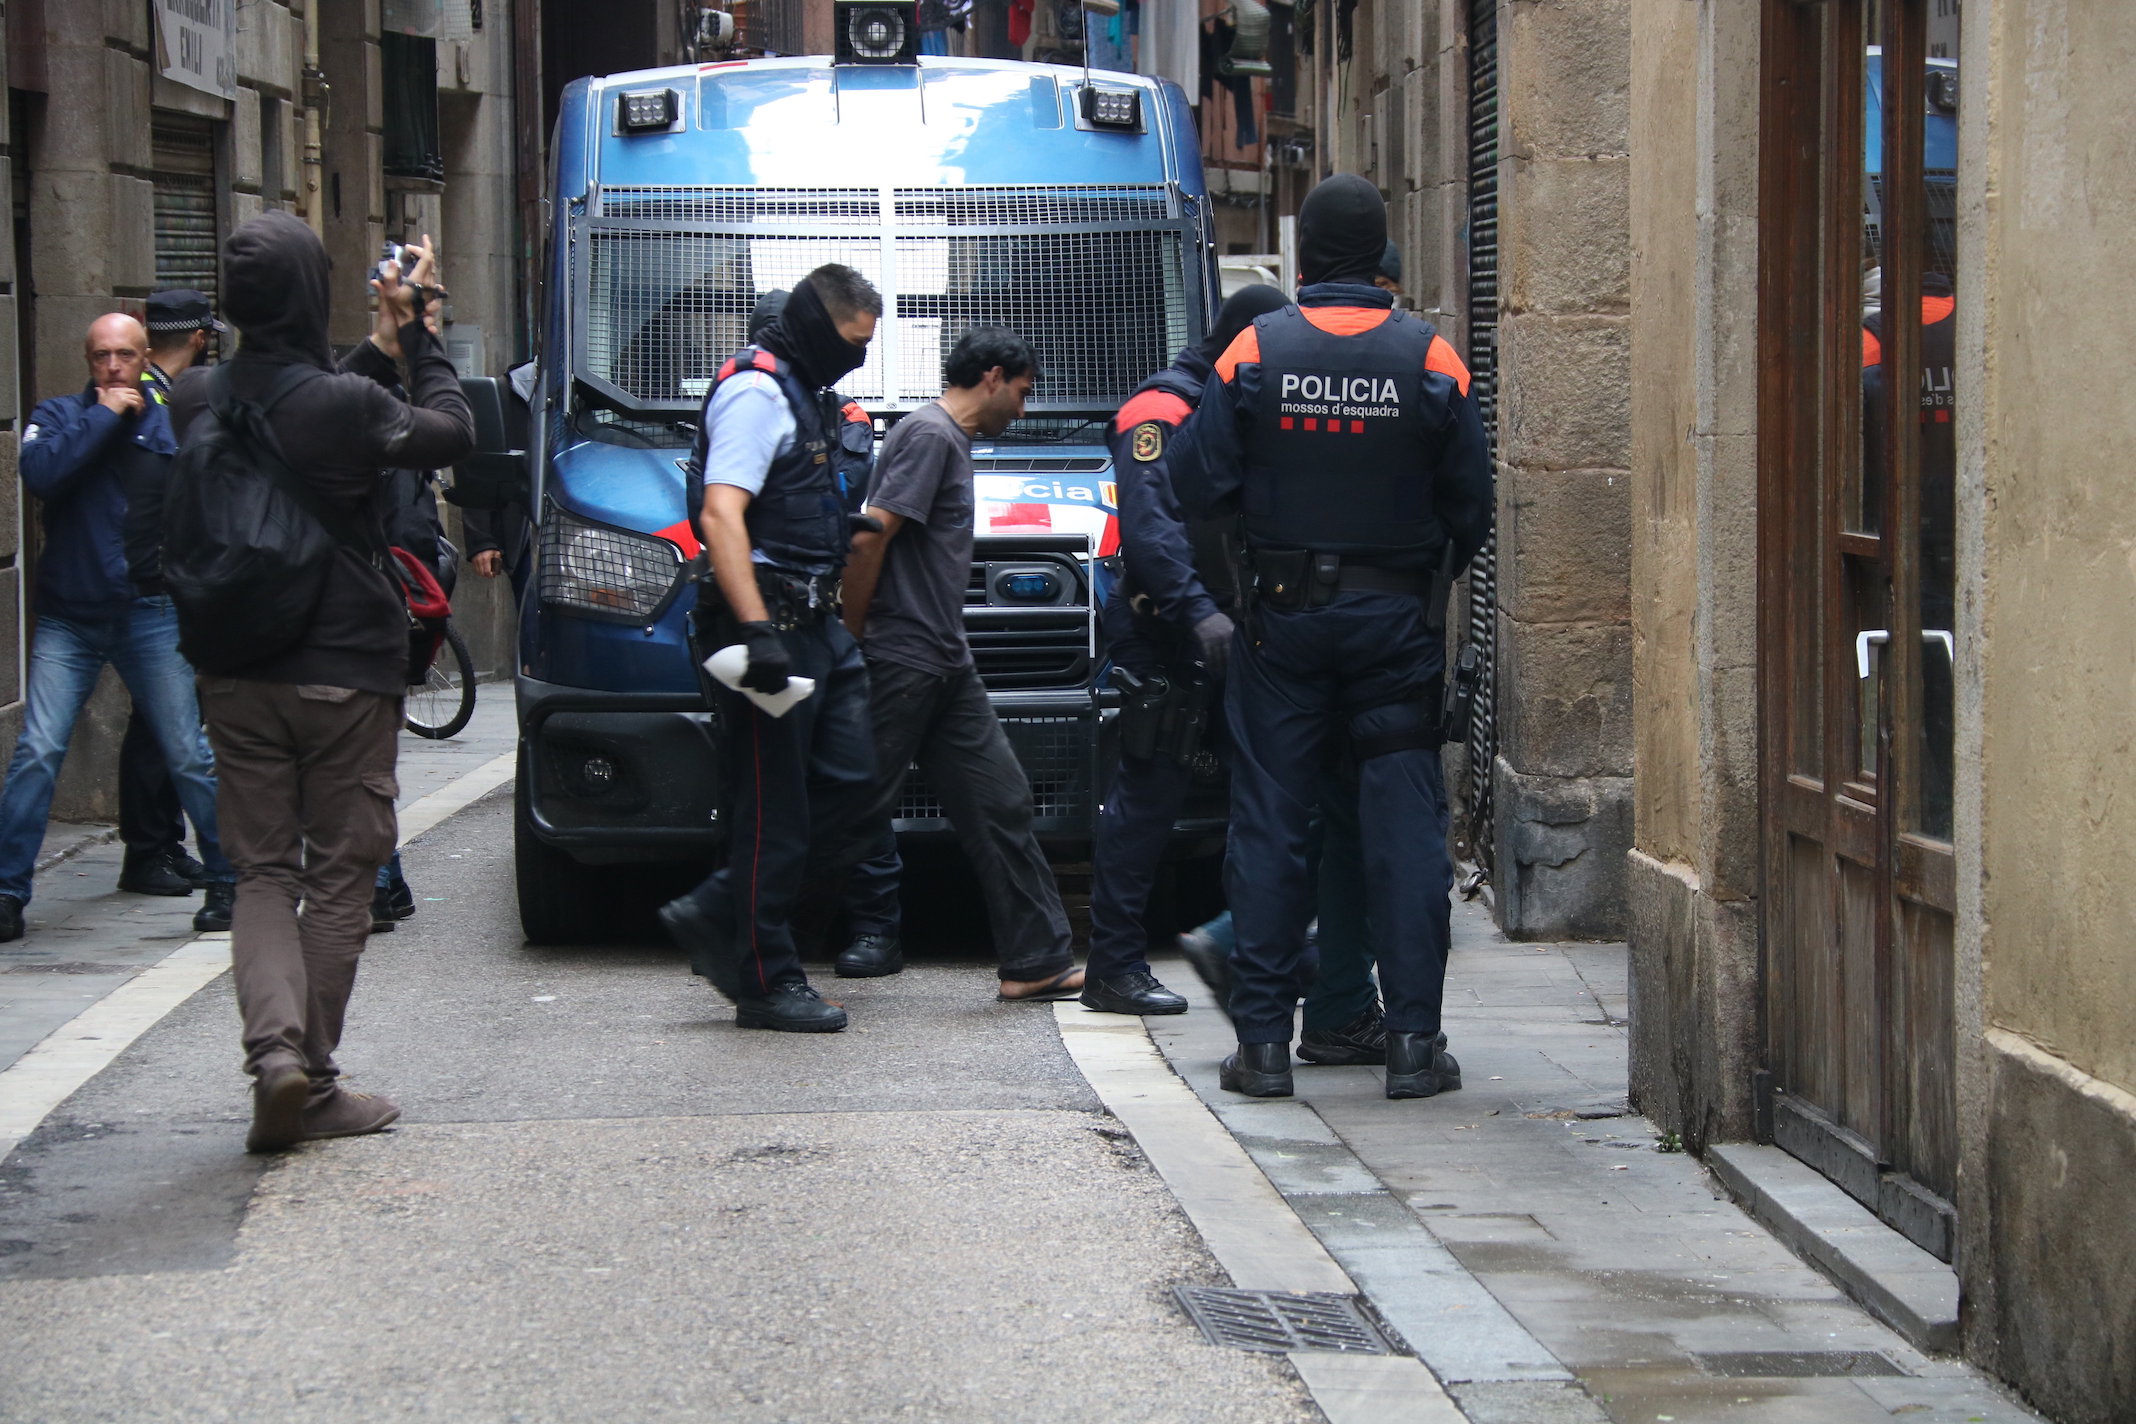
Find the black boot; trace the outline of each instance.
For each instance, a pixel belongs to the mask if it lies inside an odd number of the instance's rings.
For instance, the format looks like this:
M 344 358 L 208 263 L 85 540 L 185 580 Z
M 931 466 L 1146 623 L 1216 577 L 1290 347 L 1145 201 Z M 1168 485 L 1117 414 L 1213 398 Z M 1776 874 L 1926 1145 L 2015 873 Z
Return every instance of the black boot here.
M 1435 1035 L 1390 1031 L 1386 1035 L 1386 1063 L 1385 1096 L 1390 1099 L 1423 1098 L 1462 1088 L 1459 1064 L 1445 1049 L 1447 1039 L 1443 1032 Z
M 182 872 L 168 853 L 159 852 L 137 857 L 129 854 L 124 858 L 118 884 L 119 890 L 130 893 L 174 897 L 189 897 L 197 888 L 194 882 Z
M 23 917 L 24 903 L 15 896 L 0 894 L 0 943 L 22 939 L 24 932 L 24 922 Z
M 204 889 L 204 903 L 192 919 L 195 932 L 205 933 L 231 930 L 234 910 L 235 884 L 226 882 L 217 883 L 211 882 Z
M 371 909 L 371 933 L 393 932 L 397 921 L 414 917 L 415 907 L 412 891 L 405 880 L 396 880 L 375 888 Z
M 1302 1034 L 1298 1048 L 1299 1056 L 1311 1062 L 1326 1065 L 1380 1065 L 1386 1063 L 1386 1034 L 1382 1022 L 1382 1008 L 1376 1003 L 1356 1018 L 1337 1029 L 1308 1029 Z
M 1263 1098 L 1290 1097 L 1293 1092 L 1290 1048 L 1287 1042 L 1281 1043 L 1239 1044 L 1236 1052 L 1223 1061 L 1220 1071 L 1220 1085 L 1225 1090 Z
M 1148 971 L 1137 971 L 1107 979 L 1087 980 L 1080 999 L 1084 1007 L 1101 1012 L 1141 1016 L 1152 1016 L 1185 1013 L 1189 1005 L 1183 997 L 1167 988 Z
M 834 972 L 838 977 L 857 978 L 883 977 L 899 973 L 905 965 L 898 935 L 879 932 L 864 932 L 855 935 L 847 947 L 838 954 L 834 962 Z
M 804 982 L 775 985 L 765 996 L 739 999 L 735 1023 L 740 1027 L 769 1029 L 786 1032 L 816 1033 L 840 1031 L 848 1025 L 848 1016 L 842 1008 L 824 1001 L 813 987 Z
M 659 909 L 658 917 L 677 946 L 690 953 L 692 972 L 705 977 L 719 993 L 731 1001 L 739 1002 L 742 997 L 740 957 L 730 934 L 699 906 L 691 896 L 685 894 Z

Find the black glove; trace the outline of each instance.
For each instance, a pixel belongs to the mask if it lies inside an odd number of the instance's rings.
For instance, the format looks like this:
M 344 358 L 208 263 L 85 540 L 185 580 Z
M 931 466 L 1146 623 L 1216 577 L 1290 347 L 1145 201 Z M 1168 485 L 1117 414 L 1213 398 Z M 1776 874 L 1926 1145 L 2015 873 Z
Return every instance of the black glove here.
M 791 670 L 791 659 L 773 622 L 741 622 L 739 629 L 748 653 L 748 665 L 739 682 L 743 688 L 767 695 L 775 695 L 787 689 Z
M 1235 629 L 1233 621 L 1221 611 L 1216 611 L 1196 623 L 1192 630 L 1198 646 L 1200 660 L 1211 674 L 1220 674 L 1225 665 Z

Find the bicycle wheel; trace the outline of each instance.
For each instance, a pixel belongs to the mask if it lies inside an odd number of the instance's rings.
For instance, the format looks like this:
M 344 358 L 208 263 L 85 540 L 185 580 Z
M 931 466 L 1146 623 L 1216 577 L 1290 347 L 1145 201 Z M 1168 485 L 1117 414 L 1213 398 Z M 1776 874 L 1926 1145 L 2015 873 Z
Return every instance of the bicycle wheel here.
M 472 717 L 476 694 L 475 671 L 470 650 L 456 627 L 448 620 L 444 640 L 429 669 L 426 682 L 408 688 L 405 705 L 405 725 L 411 733 L 431 739 L 451 738 L 464 728 Z

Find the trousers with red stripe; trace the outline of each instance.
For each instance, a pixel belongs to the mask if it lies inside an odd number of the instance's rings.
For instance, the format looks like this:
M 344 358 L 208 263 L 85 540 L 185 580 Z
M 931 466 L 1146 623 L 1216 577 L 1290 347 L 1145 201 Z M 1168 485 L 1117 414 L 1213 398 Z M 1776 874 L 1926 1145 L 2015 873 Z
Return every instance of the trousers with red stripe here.
M 810 874 L 826 867 L 824 860 L 867 804 L 876 780 L 867 673 L 857 644 L 837 618 L 826 615 L 779 634 L 792 661 L 791 675 L 814 679 L 815 691 L 779 717 L 769 716 L 741 695 L 722 688 L 717 695 L 725 729 L 729 837 L 727 862 L 690 896 L 722 929 L 735 935 L 745 994 L 760 996 L 779 984 L 806 982 L 793 939 L 792 914 L 800 887 Z

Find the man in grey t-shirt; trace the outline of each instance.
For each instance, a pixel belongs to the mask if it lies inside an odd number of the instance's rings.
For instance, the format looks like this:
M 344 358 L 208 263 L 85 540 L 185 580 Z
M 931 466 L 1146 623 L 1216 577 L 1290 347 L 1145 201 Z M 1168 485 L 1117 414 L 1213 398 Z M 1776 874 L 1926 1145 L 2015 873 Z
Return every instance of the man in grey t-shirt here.
M 940 798 L 985 894 L 1004 1000 L 1041 1000 L 1078 993 L 1084 977 L 1072 960 L 1070 931 L 1050 866 L 1032 830 L 1033 804 L 1029 783 L 987 698 L 964 635 L 963 608 L 973 552 L 974 508 L 971 438 L 997 435 L 1020 415 L 1038 368 L 1029 343 L 1003 327 L 974 327 L 959 340 L 945 363 L 946 390 L 937 402 L 905 416 L 884 439 L 866 503 L 884 530 L 856 535 L 843 585 L 846 626 L 861 639 L 869 670 L 878 777 L 876 803 L 861 824 L 872 845 L 847 894 L 853 937 L 834 965 L 841 977 L 877 977 L 901 970 L 896 856 L 889 821 L 908 767 L 916 763 Z

